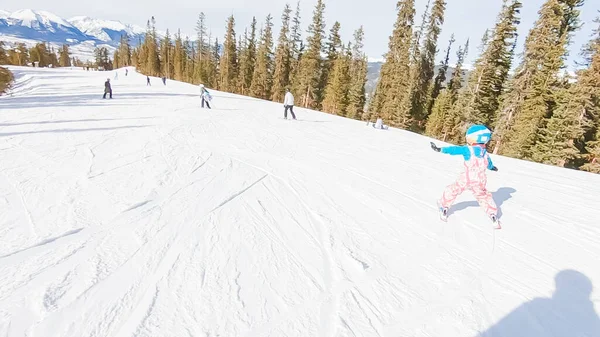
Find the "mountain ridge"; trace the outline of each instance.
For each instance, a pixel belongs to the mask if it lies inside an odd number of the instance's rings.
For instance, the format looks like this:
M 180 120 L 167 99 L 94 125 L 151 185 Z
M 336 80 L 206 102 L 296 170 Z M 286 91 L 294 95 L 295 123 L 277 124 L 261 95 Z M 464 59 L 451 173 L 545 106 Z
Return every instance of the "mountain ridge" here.
M 117 20 L 109 20 L 97 19 L 86 16 L 77 16 L 66 19 L 47 11 L 27 9 L 23 9 L 12 12 L 0 10 L 0 40 L 12 45 L 23 43 L 29 47 L 31 47 L 40 42 L 46 42 L 56 49 L 60 48 L 64 44 L 70 45 L 73 56 L 85 61 L 94 61 L 94 49 L 98 47 L 107 47 L 111 53 L 118 47 L 122 34 L 128 34 L 132 45 L 135 45 L 139 38 L 143 38 L 146 30 L 140 26 L 123 23 Z

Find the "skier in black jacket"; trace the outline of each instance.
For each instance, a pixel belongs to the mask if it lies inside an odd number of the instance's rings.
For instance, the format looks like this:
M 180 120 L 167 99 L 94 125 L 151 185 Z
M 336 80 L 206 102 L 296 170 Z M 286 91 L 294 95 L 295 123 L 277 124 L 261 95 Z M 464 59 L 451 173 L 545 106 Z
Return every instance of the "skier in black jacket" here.
M 107 94 L 109 94 L 110 99 L 112 99 L 112 89 L 110 83 L 110 79 L 107 79 L 105 83 L 105 88 L 104 92 L 103 99 L 105 99 Z

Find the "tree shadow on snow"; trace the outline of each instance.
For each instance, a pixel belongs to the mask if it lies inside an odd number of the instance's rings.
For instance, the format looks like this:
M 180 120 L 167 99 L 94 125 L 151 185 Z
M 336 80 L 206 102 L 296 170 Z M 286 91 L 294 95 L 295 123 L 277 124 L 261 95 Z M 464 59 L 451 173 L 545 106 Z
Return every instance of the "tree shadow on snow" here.
M 503 187 L 492 193 L 493 198 L 498 208 L 498 215 L 497 213 L 498 218 L 502 218 L 502 211 L 501 207 L 504 202 L 509 199 L 512 198 L 512 194 L 516 192 L 515 188 L 507 187 Z M 467 202 L 462 202 L 455 205 L 451 207 L 449 211 L 449 215 L 459 211 L 461 211 L 471 207 L 479 207 L 478 201 L 465 201 Z M 467 193 L 469 191 L 464 191 Z
M 122 129 L 144 128 L 150 125 L 128 125 L 130 126 L 108 127 L 91 128 L 83 129 L 62 129 L 40 130 L 30 131 L 16 132 L 0 133 L 0 137 L 14 136 L 32 134 L 55 133 L 75 133 L 80 132 L 103 131 L 112 131 Z
M 138 117 L 136 118 L 108 118 L 86 119 L 62 120 L 33 121 L 18 123 L 0 123 L 0 127 L 14 126 L 31 125 L 57 124 L 68 123 L 92 122 L 105 121 L 131 120 L 151 119 L 155 117 Z
M 536 298 L 523 304 L 485 331 L 479 333 L 476 337 L 501 337 L 505 336 L 516 337 L 528 337 L 569 336 L 569 337 L 600 336 L 600 319 L 594 308 L 594 304 L 590 298 L 593 288 L 591 281 L 588 277 L 578 271 L 570 270 L 563 270 L 556 275 L 555 279 L 556 289 L 551 298 Z
M 319 123 L 331 123 L 331 121 L 315 120 L 303 120 L 299 119 L 295 121 L 298 122 L 302 122 Z
M 93 106 L 120 105 L 142 105 L 150 99 L 164 98 L 199 97 L 199 95 L 174 93 L 123 93 L 113 90 L 113 99 L 108 98 L 104 99 L 102 97 L 104 93 L 102 88 L 98 93 L 90 94 L 56 95 L 47 94 L 49 95 L 23 96 L 11 97 L 0 100 L 0 109 L 8 108 L 12 109 L 21 108 L 33 108 L 46 107 L 44 108 L 71 106 L 82 106 L 86 107 Z M 123 102 L 123 100 L 133 99 L 135 101 Z

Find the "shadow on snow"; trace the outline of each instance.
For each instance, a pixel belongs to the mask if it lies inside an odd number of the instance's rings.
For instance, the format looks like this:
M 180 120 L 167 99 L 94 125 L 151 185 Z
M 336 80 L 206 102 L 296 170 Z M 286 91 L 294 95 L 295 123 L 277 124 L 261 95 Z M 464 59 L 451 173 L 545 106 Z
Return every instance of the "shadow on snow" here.
M 507 187 L 503 187 L 492 193 L 493 198 L 498 208 L 498 215 L 497 213 L 498 218 L 502 218 L 502 209 L 501 207 L 504 202 L 512 198 L 512 194 L 516 192 L 515 188 Z M 449 215 L 472 207 L 479 207 L 478 201 L 468 201 L 459 203 L 451 207 L 449 211 Z
M 499 337 L 503 336 L 518 337 L 537 337 L 562 336 L 583 337 L 600 336 L 600 319 L 594 308 L 594 304 L 590 299 L 593 289 L 592 281 L 585 275 L 575 270 L 563 270 L 555 276 L 555 291 L 551 298 L 536 298 L 521 305 L 484 332 L 479 332 L 478 337 Z
M 0 127 L 14 126 L 31 125 L 57 124 L 68 123 L 92 122 L 107 121 L 129 120 L 151 119 L 155 117 L 138 117 L 136 118 L 99 118 L 66 120 L 56 120 L 38 121 L 34 121 L 18 123 L 0 123 Z
M 128 125 L 130 126 L 108 127 L 91 128 L 83 129 L 62 129 L 40 130 L 30 131 L 16 132 L 0 133 L 0 137 L 14 136 L 21 135 L 33 134 L 54 133 L 75 133 L 80 132 L 103 131 L 112 131 L 122 129 L 144 128 L 150 125 Z
M 160 98 L 180 98 L 182 97 L 197 98 L 199 95 L 172 93 L 125 93 L 121 94 L 113 91 L 113 99 L 108 98 L 104 99 L 102 97 L 104 93 L 101 91 L 97 94 L 52 95 L 50 94 L 46 95 L 9 97 L 0 100 L 0 109 L 31 108 L 35 108 L 42 107 L 49 108 L 61 106 L 98 106 L 111 105 L 111 103 L 122 105 L 125 103 L 120 100 L 127 99 L 134 99 L 134 102 L 127 102 L 131 105 L 141 105 L 146 100 Z

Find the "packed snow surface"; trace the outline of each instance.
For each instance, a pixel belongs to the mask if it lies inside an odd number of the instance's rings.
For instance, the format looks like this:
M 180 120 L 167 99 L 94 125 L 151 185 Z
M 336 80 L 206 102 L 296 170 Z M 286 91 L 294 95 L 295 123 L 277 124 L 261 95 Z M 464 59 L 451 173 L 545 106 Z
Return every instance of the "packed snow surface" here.
M 298 121 L 284 120 L 282 105 L 214 91 L 213 110 L 201 109 L 197 86 L 152 78 L 152 86 L 146 86 L 146 78 L 130 69 L 127 78 L 122 68 L 116 81 L 113 72 L 89 72 L 78 69 L 38 69 L 11 67 L 17 80 L 11 94 L 0 99 L 0 336 L 203 336 L 463 336 L 571 336 L 600 336 L 600 176 L 494 156 L 499 172 L 489 172 L 489 188 L 501 209 L 502 230 L 495 231 L 470 194 L 463 194 L 452 209 L 448 223 L 440 222 L 434 202 L 462 169 L 461 159 L 430 151 L 428 138 L 400 130 L 376 130 L 362 122 L 297 108 Z M 114 99 L 101 100 L 106 76 L 112 79 Z

